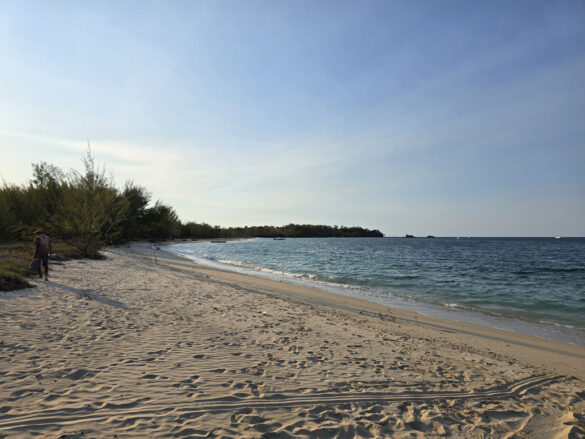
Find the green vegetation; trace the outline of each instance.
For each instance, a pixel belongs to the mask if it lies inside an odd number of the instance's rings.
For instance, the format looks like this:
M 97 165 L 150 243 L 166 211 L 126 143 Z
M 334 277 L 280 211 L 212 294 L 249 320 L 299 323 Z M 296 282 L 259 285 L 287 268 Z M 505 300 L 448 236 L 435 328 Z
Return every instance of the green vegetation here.
M 117 188 L 106 174 L 106 170 L 96 165 L 89 149 L 83 161 L 84 172 L 73 171 L 66 173 L 56 166 L 44 162 L 33 165 L 33 176 L 29 183 L 20 186 L 3 182 L 0 186 L 0 291 L 30 286 L 26 280 L 30 274 L 30 264 L 34 250 L 32 246 L 34 231 L 40 227 L 52 238 L 53 247 L 52 259 L 83 258 L 100 258 L 99 249 L 106 245 L 112 245 L 130 241 L 146 239 L 154 241 L 179 237 L 197 239 L 249 237 L 383 237 L 382 232 L 355 227 L 291 224 L 279 227 L 270 226 L 238 227 L 224 228 L 196 222 L 181 223 L 173 208 L 157 200 L 152 206 L 151 199 L 146 189 L 131 182 L 126 183 L 123 189 Z
M 34 275 L 30 267 L 34 250 L 32 237 L 28 242 L 18 242 L 0 243 L 0 291 L 6 291 L 24 288 L 31 287 L 27 280 L 28 277 Z M 61 261 L 74 258 L 82 258 L 83 254 L 80 250 L 59 240 L 55 240 L 52 244 L 52 248 L 53 252 L 51 256 L 51 261 Z
M 246 237 L 263 237 L 267 238 L 282 237 L 295 238 L 318 237 L 383 237 L 383 234 L 377 230 L 371 230 L 359 227 L 345 227 L 321 225 L 308 225 L 290 224 L 278 227 L 270 226 L 234 227 L 226 228 L 212 227 L 205 224 L 186 223 L 182 228 L 182 237 L 190 237 L 192 232 L 194 232 L 193 237 L 217 238 Z M 204 232 L 205 236 L 197 235 Z
M 26 269 L 30 266 L 31 258 L 31 254 L 30 249 L 26 249 L 24 244 L 20 243 L 14 243 L 10 244 L 4 244 L 0 245 L 0 291 L 5 291 L 30 287 L 31 285 L 27 282 L 26 278 L 31 271 Z
M 21 288 L 29 286 L 26 278 L 31 275 L 30 265 L 34 251 L 32 246 L 34 231 L 40 227 L 51 236 L 53 245 L 52 260 L 72 258 L 100 258 L 99 249 L 105 245 L 140 239 L 162 239 L 179 235 L 180 223 L 174 210 L 159 201 L 149 208 L 150 196 L 145 189 L 130 182 L 121 190 L 115 187 L 103 168 L 98 168 L 89 150 L 83 161 L 84 173 L 73 171 L 67 174 L 57 167 L 46 163 L 33 164 L 33 177 L 27 185 L 19 186 L 4 182 L 0 187 L 0 291 Z
M 27 185 L 20 186 L 4 183 L 0 188 L 0 242 L 20 241 L 32 242 L 34 230 L 41 227 L 55 240 L 63 242 L 70 248 L 75 248 L 80 257 L 95 258 L 99 257 L 99 249 L 105 245 L 140 239 L 161 239 L 178 236 L 180 229 L 180 223 L 176 214 L 172 208 L 158 201 L 149 208 L 150 196 L 145 189 L 130 182 L 126 184 L 123 190 L 118 189 L 106 175 L 105 169 L 98 168 L 89 150 L 83 161 L 84 173 L 73 171 L 67 175 L 60 169 L 47 163 L 33 164 L 33 177 Z

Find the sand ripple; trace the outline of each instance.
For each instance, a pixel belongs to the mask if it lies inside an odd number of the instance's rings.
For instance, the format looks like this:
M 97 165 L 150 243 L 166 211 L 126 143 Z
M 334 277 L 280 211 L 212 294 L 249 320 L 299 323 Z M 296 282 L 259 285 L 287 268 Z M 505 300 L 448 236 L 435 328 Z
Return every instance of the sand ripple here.
M 30 293 L 0 297 L 0 437 L 86 438 L 93 437 L 189 437 L 343 438 L 404 437 L 577 437 L 585 435 L 585 393 L 582 380 L 531 365 L 495 351 L 484 349 L 460 337 L 394 319 L 353 313 L 309 303 L 295 303 L 226 279 L 218 281 L 179 263 L 171 268 L 119 248 L 109 252 L 107 261 L 72 261 L 56 267 L 52 280 Z

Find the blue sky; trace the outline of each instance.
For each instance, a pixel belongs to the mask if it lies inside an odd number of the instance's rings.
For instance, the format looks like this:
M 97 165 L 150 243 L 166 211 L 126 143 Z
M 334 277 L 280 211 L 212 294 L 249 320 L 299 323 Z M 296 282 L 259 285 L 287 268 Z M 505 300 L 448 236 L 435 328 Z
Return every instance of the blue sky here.
M 319 223 L 378 228 L 388 235 L 495 236 L 585 236 L 585 1 L 204 1 L 44 2 L 0 0 L 0 177 L 9 182 L 24 183 L 31 175 L 31 162 L 47 161 L 66 169 L 79 168 L 89 138 L 95 158 L 109 168 L 120 185 L 129 178 L 149 189 L 154 197 L 173 205 L 182 219 L 226 225 Z

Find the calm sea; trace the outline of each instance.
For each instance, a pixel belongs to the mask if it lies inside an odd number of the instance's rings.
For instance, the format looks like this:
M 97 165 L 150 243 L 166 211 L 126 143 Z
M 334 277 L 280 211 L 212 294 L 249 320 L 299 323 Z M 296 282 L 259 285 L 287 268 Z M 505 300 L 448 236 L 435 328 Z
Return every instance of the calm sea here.
M 430 315 L 481 324 L 585 345 L 585 238 L 413 238 L 320 238 L 316 239 L 257 239 L 224 243 L 190 242 L 172 244 L 162 249 L 186 256 L 198 262 L 267 277 L 315 286 L 340 294 L 353 296 Z

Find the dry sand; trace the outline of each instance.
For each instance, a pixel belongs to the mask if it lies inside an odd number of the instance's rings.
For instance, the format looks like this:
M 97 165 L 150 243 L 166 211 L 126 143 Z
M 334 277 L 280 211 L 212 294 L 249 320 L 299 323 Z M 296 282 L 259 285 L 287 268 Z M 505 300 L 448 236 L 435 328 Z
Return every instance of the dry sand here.
M 585 348 L 467 324 L 431 318 L 325 292 L 209 268 L 160 252 L 157 265 L 147 244 L 108 250 L 104 261 L 73 261 L 54 266 L 50 282 L 38 281 L 38 288 L 14 293 L 0 293 L 0 437 L 87 438 L 237 437 L 298 438 L 457 437 L 546 438 L 585 437 Z

